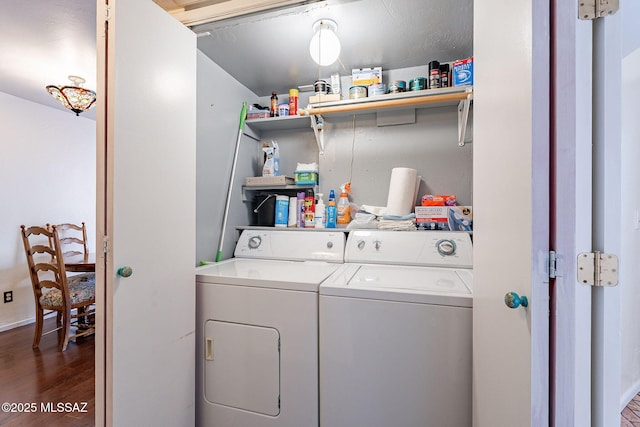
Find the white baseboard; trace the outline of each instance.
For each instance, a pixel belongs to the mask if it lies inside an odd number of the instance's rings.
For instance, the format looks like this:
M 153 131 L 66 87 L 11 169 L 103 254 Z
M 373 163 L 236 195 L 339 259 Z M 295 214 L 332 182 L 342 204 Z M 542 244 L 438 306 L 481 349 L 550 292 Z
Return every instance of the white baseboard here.
M 21 321 L 5 325 L 0 326 L 0 332 L 8 331 L 9 330 L 26 325 L 30 324 L 35 322 L 35 318 L 30 318 L 22 320 Z
M 620 411 L 624 410 L 624 409 L 635 396 L 637 394 L 640 392 L 640 379 L 634 383 L 633 386 L 626 390 L 621 397 L 621 407 Z

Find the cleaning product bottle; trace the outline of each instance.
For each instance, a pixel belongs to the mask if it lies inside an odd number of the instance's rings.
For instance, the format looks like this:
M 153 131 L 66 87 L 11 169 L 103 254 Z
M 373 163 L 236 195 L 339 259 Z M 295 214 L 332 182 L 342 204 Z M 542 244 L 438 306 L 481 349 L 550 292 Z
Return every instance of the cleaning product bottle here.
M 314 222 L 315 210 L 315 202 L 314 193 L 313 189 L 307 189 L 306 192 L 304 202 L 304 228 L 313 228 L 315 224 Z
M 337 204 L 337 224 L 344 227 L 351 221 L 349 204 L 348 195 L 346 189 L 346 185 L 341 186 L 341 192 L 340 197 Z
M 327 211 L 326 218 L 326 228 L 337 228 L 337 212 L 334 189 L 332 189 L 329 196 L 328 203 L 326 210 Z
M 323 194 L 318 192 L 318 200 L 315 209 L 314 216 L 315 228 L 325 228 L 325 205 L 323 199 L 322 200 Z
M 278 111 L 278 99 L 277 92 L 273 91 L 272 94 L 270 102 L 270 117 L 274 117 L 278 116 L 279 112 Z

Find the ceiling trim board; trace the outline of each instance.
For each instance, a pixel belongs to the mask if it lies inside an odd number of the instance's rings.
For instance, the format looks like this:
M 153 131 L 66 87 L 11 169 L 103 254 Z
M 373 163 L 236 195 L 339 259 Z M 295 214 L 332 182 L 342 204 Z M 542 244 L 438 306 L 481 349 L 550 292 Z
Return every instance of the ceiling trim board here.
M 186 26 L 192 26 L 249 14 L 258 12 L 262 12 L 270 9 L 304 3 L 306 1 L 294 0 L 230 0 L 225 2 L 211 5 L 193 8 L 186 10 L 184 8 L 177 10 L 167 10 L 173 16 Z

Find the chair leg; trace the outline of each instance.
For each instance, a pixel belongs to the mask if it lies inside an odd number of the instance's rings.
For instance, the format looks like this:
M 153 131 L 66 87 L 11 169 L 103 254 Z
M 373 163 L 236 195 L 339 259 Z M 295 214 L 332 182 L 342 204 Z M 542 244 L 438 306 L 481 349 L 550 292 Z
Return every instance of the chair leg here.
M 32 346 L 34 349 L 39 347 L 39 343 L 42 336 L 43 328 L 43 321 L 44 313 L 43 309 L 38 306 L 37 305 L 35 315 L 35 325 L 34 336 Z
M 87 319 L 84 315 L 85 311 L 85 307 L 79 307 L 77 310 L 77 316 L 78 314 L 77 320 L 77 324 L 79 328 L 83 328 L 86 324 L 87 323 Z
M 70 321 L 70 314 L 71 314 L 68 308 L 63 315 L 62 321 L 63 321 L 61 333 L 59 341 L 59 351 L 63 352 L 66 350 L 70 335 L 70 330 L 71 326 Z
M 56 326 L 59 327 L 61 326 L 62 320 L 62 313 L 61 311 L 57 311 L 56 320 Z

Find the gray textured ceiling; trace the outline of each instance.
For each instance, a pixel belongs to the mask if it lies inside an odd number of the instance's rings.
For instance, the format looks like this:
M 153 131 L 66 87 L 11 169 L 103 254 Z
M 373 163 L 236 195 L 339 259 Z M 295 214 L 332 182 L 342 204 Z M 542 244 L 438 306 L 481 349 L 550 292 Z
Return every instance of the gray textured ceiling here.
M 319 74 L 327 76 L 336 71 L 348 76 L 353 68 L 380 66 L 385 70 L 425 65 L 432 60 L 449 61 L 470 56 L 472 52 L 473 0 L 326 0 L 310 2 L 306 5 L 193 27 L 196 33 L 210 32 L 208 36 L 198 37 L 198 48 L 229 73 L 259 96 L 269 95 L 273 90 L 283 93 L 292 87 L 314 83 Z M 65 109 L 43 89 L 49 84 L 67 84 L 67 75 L 80 75 L 87 80 L 85 88 L 96 89 L 96 0 L 0 0 L 0 91 L 52 107 Z M 308 48 L 314 21 L 329 17 L 338 23 L 337 33 L 342 45 L 341 59 L 333 65 L 319 69 L 310 57 Z M 95 118 L 95 109 L 82 115 L 89 118 Z
M 60 85 L 71 84 L 68 75 L 78 75 L 86 80 L 84 87 L 95 90 L 96 86 L 96 0 L 0 0 L 0 91 L 12 95 L 55 108 L 68 111 L 46 92 L 45 86 L 51 84 Z M 80 116 L 95 118 L 95 108 Z
M 310 84 L 320 76 L 326 77 L 335 72 L 350 76 L 352 68 L 380 66 L 385 70 L 425 65 L 432 60 L 446 62 L 471 56 L 473 35 L 473 0 L 327 0 L 274 12 L 192 27 L 197 34 L 211 33 L 198 38 L 198 48 L 229 73 L 258 95 L 265 96 L 275 90 L 279 93 L 287 92 L 290 87 Z M 320 70 L 310 57 L 309 48 L 313 23 L 322 18 L 331 18 L 338 23 L 337 33 L 342 45 L 339 61 Z

